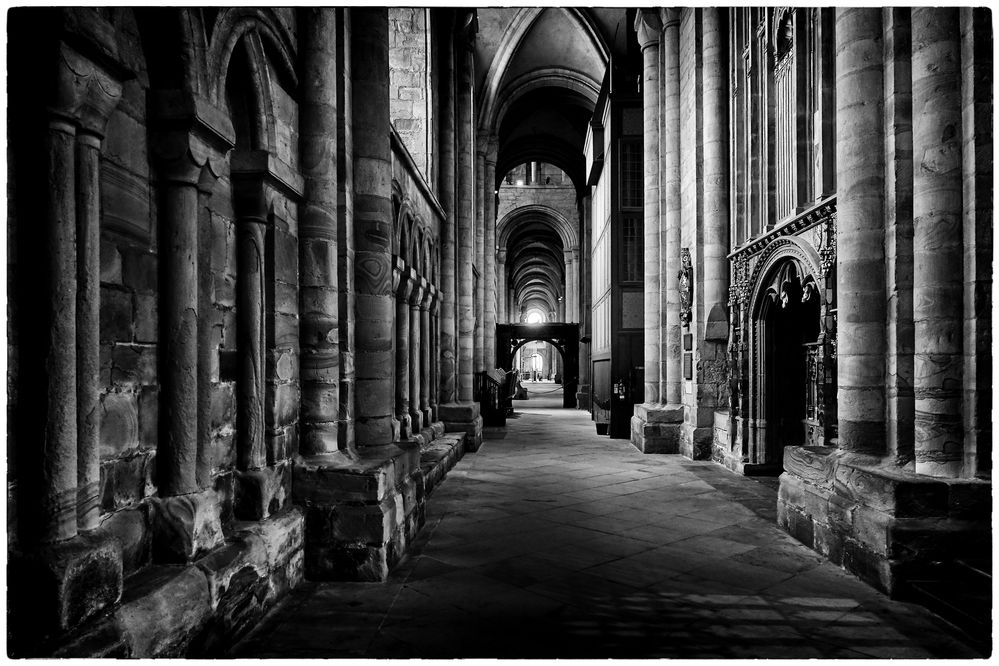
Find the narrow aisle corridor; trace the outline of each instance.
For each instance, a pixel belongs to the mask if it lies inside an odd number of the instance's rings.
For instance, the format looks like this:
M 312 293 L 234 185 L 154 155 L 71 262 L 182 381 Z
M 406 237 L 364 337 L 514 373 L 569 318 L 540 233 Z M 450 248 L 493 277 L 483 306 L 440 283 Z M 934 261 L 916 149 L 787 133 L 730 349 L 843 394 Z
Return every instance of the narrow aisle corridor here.
M 778 529 L 774 521 L 775 491 L 749 478 L 737 476 L 712 463 L 640 453 L 626 441 L 597 436 L 586 412 L 559 408 L 561 395 L 538 383 L 527 401 L 517 401 L 504 438 L 486 439 L 479 453 L 465 455 L 429 500 L 427 521 L 412 555 L 383 583 L 303 583 L 233 653 L 240 657 L 398 657 L 448 658 L 469 657 L 704 657 L 727 658 L 780 657 L 963 657 L 975 654 L 923 608 L 891 600 L 826 561 Z

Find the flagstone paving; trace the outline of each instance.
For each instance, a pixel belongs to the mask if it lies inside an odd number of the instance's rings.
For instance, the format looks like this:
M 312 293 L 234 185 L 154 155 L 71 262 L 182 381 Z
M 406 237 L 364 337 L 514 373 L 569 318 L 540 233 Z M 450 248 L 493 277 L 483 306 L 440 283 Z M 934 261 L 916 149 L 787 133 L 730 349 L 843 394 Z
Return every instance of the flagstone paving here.
M 241 657 L 425 658 L 512 657 L 884 658 L 965 657 L 978 656 L 951 628 L 919 606 L 893 601 L 821 558 L 775 527 L 775 487 L 733 474 L 714 464 L 665 455 L 642 455 L 627 442 L 597 435 L 587 412 L 560 409 L 560 393 L 514 402 L 516 412 L 503 439 L 487 439 L 477 453 L 466 454 L 429 499 L 427 523 L 411 556 L 383 583 L 302 583 L 233 653 Z

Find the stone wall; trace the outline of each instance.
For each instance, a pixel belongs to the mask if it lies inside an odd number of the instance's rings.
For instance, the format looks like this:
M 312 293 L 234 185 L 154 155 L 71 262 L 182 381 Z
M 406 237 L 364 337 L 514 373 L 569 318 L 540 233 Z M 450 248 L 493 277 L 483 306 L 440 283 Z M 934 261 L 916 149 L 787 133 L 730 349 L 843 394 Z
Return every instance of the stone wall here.
M 553 176 L 553 183 L 549 185 L 511 185 L 501 181 L 498 199 L 497 222 L 501 221 L 509 214 L 519 208 L 530 205 L 542 205 L 556 210 L 568 220 L 572 221 L 578 218 L 575 189 L 570 183 L 562 184 L 555 181 Z
M 134 84 L 125 87 L 122 101 L 109 120 L 102 164 L 102 210 L 100 265 L 101 420 L 100 439 L 101 474 L 100 501 L 101 512 L 106 514 L 133 505 L 156 492 L 155 463 L 159 405 L 158 246 L 156 218 L 147 141 L 145 90 Z M 127 49 L 141 59 L 140 44 L 126 42 Z
M 433 166 L 432 138 L 431 134 L 434 123 L 432 102 L 429 98 L 431 69 L 428 26 L 429 10 L 417 7 L 389 8 L 390 68 L 390 111 L 392 123 L 425 179 L 432 184 L 434 179 Z

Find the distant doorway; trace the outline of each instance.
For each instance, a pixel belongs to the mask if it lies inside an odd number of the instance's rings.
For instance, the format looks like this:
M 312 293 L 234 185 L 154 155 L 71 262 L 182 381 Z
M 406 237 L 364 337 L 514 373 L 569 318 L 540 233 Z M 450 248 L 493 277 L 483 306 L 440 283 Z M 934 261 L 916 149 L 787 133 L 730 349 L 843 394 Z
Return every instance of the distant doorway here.
M 514 370 L 514 361 L 517 350 L 532 341 L 542 341 L 550 344 L 561 354 L 562 362 L 563 407 L 576 408 L 576 392 L 578 380 L 579 323 L 538 323 L 536 324 L 497 324 L 496 333 L 497 363 L 505 371 Z

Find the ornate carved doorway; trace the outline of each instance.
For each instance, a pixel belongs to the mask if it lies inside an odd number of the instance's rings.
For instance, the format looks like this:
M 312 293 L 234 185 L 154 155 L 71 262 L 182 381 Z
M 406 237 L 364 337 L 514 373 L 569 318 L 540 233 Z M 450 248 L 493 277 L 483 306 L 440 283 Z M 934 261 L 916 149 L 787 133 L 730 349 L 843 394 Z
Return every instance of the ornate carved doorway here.
M 762 332 L 762 384 L 760 412 L 764 417 L 763 421 L 765 450 L 762 463 L 780 467 L 785 446 L 806 445 L 807 420 L 815 421 L 814 373 L 809 373 L 809 366 L 814 364 L 814 354 L 819 333 L 819 298 L 813 277 L 809 275 L 802 279 L 802 266 L 792 258 L 776 266 L 764 288 L 764 297 L 761 302 L 758 325 Z

